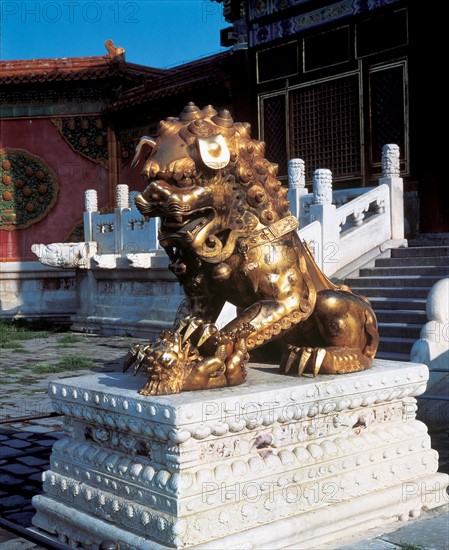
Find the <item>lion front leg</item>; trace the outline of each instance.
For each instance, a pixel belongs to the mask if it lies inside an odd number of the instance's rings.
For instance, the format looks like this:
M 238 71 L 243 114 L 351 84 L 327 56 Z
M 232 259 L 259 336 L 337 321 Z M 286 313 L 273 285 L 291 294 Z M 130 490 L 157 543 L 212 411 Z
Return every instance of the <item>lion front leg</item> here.
M 293 327 L 309 317 L 312 307 L 312 301 L 290 299 L 282 301 L 270 300 L 264 300 L 256 303 L 246 309 L 224 328 L 225 331 L 236 331 L 249 324 L 253 327 L 253 331 L 246 337 L 246 344 L 248 351 L 256 348 L 290 331 Z

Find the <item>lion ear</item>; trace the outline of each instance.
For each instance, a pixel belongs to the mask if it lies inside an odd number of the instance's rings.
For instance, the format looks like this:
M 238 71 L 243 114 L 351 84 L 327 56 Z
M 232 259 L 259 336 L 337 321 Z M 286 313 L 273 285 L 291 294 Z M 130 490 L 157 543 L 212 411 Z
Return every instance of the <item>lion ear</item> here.
M 202 138 L 198 137 L 197 139 L 201 158 L 204 163 L 210 168 L 217 170 L 226 167 L 230 160 L 230 153 L 224 137 L 220 134 Z
M 134 157 L 131 163 L 130 167 L 133 168 L 138 165 L 142 151 L 144 145 L 147 145 L 154 149 L 155 143 L 156 145 L 156 140 L 152 138 L 147 136 L 143 136 L 140 140 L 136 147 Z

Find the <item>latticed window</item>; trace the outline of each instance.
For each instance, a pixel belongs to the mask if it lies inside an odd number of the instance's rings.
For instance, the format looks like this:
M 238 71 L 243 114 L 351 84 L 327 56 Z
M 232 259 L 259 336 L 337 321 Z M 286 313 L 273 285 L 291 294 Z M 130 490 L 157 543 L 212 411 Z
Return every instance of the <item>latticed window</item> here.
M 286 132 L 286 120 L 285 97 L 284 93 L 273 96 L 264 98 L 262 102 L 262 138 L 266 144 L 266 157 L 269 161 L 277 163 L 279 166 L 278 176 L 286 176 L 287 172 L 287 155 Z
M 299 157 L 305 161 L 306 171 L 306 180 L 311 181 L 313 171 L 317 168 L 326 168 L 331 170 L 334 178 L 353 178 L 360 177 L 362 169 L 361 150 L 359 96 L 358 75 L 351 75 L 313 84 L 290 90 L 289 96 L 290 116 L 290 139 L 291 157 Z
M 261 137 L 266 143 L 267 158 L 279 164 L 279 176 L 286 176 L 288 158 L 302 158 L 305 162 L 307 183 L 311 183 L 314 169 L 325 168 L 332 170 L 333 179 L 345 182 L 367 182 L 381 173 L 381 157 L 383 145 L 390 143 L 399 145 L 401 153 L 401 171 L 408 172 L 407 92 L 406 87 L 407 67 L 405 61 L 387 65 L 369 67 L 365 70 L 300 85 L 261 97 Z M 369 109 L 362 114 L 361 106 L 369 103 Z M 364 147 L 362 137 L 362 116 L 366 146 Z M 361 86 L 362 75 L 366 78 Z
M 369 74 L 370 104 L 371 134 L 370 164 L 381 164 L 382 148 L 384 144 L 393 143 L 399 145 L 402 159 L 406 158 L 405 135 L 405 108 L 404 64 L 375 70 Z

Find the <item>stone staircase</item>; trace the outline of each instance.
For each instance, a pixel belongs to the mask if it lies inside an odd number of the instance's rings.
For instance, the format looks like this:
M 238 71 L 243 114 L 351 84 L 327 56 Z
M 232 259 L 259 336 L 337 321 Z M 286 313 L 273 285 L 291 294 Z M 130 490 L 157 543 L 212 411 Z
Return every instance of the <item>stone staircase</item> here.
M 440 279 L 449 276 L 449 242 L 439 240 L 445 244 L 432 245 L 432 239 L 419 239 L 409 241 L 409 247 L 388 250 L 388 258 L 384 254 L 375 260 L 373 264 L 360 269 L 358 276 L 350 275 L 344 282 L 355 291 L 368 297 L 375 311 L 379 325 L 380 341 L 377 358 L 410 361 L 410 351 L 415 341 L 419 338 L 422 325 L 427 322 L 426 307 L 426 298 L 432 286 Z

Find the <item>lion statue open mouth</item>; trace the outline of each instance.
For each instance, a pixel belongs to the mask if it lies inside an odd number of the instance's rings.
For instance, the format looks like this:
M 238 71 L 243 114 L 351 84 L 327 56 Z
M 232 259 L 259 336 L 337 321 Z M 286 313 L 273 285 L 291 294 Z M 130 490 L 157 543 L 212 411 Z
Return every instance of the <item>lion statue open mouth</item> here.
M 264 158 L 264 143 L 250 138 L 250 124 L 234 122 L 228 110 L 217 112 L 211 105 L 201 110 L 190 102 L 178 118 L 169 118 L 160 122 L 157 139 L 143 137 L 136 149 L 133 165 L 137 164 L 146 145 L 151 148 L 142 172 L 149 185 L 134 200 L 144 217 L 161 217 L 159 240 L 169 257 L 171 269 L 177 276 L 186 296 L 183 314 L 178 316 L 172 331 L 165 331 L 155 343 L 131 349 L 125 361 L 125 370 L 133 364 L 135 373 L 142 366 L 148 371 L 149 381 L 139 392 L 154 395 L 240 384 L 246 379 L 245 365 L 249 359 L 249 352 L 275 340 L 282 351 L 281 371 L 300 375 L 305 372 L 334 374 L 361 370 L 371 367 L 378 344 L 377 321 L 367 299 L 351 292 L 348 287 L 335 285 L 319 269 L 306 245 L 300 240 L 296 231 L 298 223 L 290 211 L 286 188 L 276 179 L 277 167 Z M 233 303 L 240 312 L 234 320 L 221 330 L 214 324 L 225 302 Z M 166 365 L 163 357 L 171 359 Z

